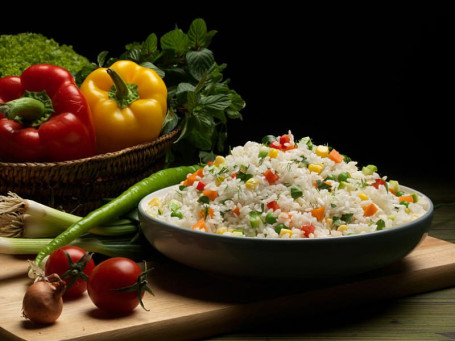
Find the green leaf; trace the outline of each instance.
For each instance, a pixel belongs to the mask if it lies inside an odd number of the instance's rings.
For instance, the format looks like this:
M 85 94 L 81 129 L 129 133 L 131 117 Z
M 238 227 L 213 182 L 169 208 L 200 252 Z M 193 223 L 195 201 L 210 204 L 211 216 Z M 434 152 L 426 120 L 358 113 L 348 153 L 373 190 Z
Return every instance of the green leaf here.
M 105 50 L 105 51 L 100 52 L 97 57 L 97 63 L 99 67 L 103 67 L 106 60 L 106 57 L 109 52 Z
M 188 100 L 188 93 L 191 92 L 192 94 L 190 95 L 192 99 L 191 100 L 195 102 L 193 103 L 191 108 L 193 108 L 196 103 L 196 98 L 194 92 L 195 86 L 190 83 L 182 82 L 184 83 L 179 83 L 175 89 L 175 93 L 174 95 L 177 99 L 177 104 L 180 106 L 185 106 Z
M 230 109 L 237 111 L 238 111 L 242 110 L 245 106 L 246 104 L 245 102 L 240 95 L 233 90 L 231 90 L 228 95 L 231 102 Z
M 163 35 L 160 40 L 161 48 L 164 50 L 174 50 L 179 56 L 183 55 L 188 51 L 189 45 L 189 40 L 187 35 L 179 29 L 177 28 Z
M 141 66 L 152 69 L 153 70 L 162 78 L 166 77 L 165 76 L 165 71 L 164 71 L 159 68 L 154 64 L 150 62 L 144 62 L 140 64 Z
M 176 114 L 172 108 L 169 108 L 162 125 L 162 130 L 161 134 L 166 134 L 172 131 L 177 125 L 179 121 L 179 117 Z
M 212 95 L 204 97 L 201 97 L 200 104 L 204 109 L 209 110 L 223 110 L 227 108 L 228 108 L 231 103 L 231 102 L 228 96 L 221 94 L 219 95 Z
M 293 184 L 290 189 L 291 197 L 294 199 L 296 199 L 302 196 L 303 194 L 303 192 L 300 186 L 296 184 Z
M 189 28 L 188 32 L 188 36 L 191 46 L 196 48 L 201 47 L 205 47 L 206 45 L 206 41 L 205 37 L 207 33 L 207 28 L 206 24 L 204 20 L 200 18 L 196 18 L 198 19 L 193 20 Z
M 216 30 L 212 30 L 207 33 L 207 27 L 205 21 L 201 18 L 196 18 L 191 24 L 188 33 L 189 40 L 191 45 L 194 49 L 198 49 L 202 47 L 208 47 L 211 43 L 213 37 L 217 32 Z
M 181 82 L 183 83 L 179 83 L 176 90 L 176 96 L 178 96 L 182 94 L 190 91 L 194 92 L 195 88 L 195 87 L 193 84 L 185 82 Z
M 195 79 L 199 81 L 203 76 L 206 71 L 211 67 L 214 62 L 214 57 L 212 51 L 203 47 L 202 49 L 195 51 L 191 51 L 186 54 L 186 58 L 189 72 Z
M 197 97 L 196 93 L 192 92 L 193 91 L 188 91 L 187 94 L 187 110 L 190 112 L 196 111 L 195 110 L 198 105 L 197 101 Z
M 151 33 L 146 39 L 142 45 L 142 47 L 141 51 L 142 55 L 152 55 L 157 51 L 158 41 L 157 37 L 155 33 Z
M 197 201 L 198 203 L 203 204 L 209 205 L 210 204 L 210 200 L 208 196 L 204 196 L 204 195 L 200 197 L 199 197 Z

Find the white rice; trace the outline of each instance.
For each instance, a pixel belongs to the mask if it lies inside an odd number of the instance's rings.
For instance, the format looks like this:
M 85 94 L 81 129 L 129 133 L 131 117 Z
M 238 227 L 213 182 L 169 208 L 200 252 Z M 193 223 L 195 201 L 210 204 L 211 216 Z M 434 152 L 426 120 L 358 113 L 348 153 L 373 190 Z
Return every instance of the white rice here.
M 397 183 L 394 184 L 374 171 L 367 175 L 352 161 L 335 163 L 331 158 L 315 152 L 317 147 L 308 138 L 294 142 L 293 134 L 289 132 L 291 150 L 280 150 L 255 142 L 248 142 L 243 146 L 236 147 L 224 158 L 218 157 L 213 164 L 204 166 L 202 176 L 190 185 L 177 187 L 162 198 L 151 200 L 147 208 L 149 214 L 161 220 L 181 227 L 215 233 L 238 236 L 269 238 L 310 238 L 331 237 L 372 232 L 377 230 L 391 228 L 411 221 L 421 216 L 428 210 L 429 204 L 425 197 L 415 193 L 413 202 L 400 202 L 399 197 L 391 189 L 397 189 Z M 203 182 L 205 186 L 203 190 L 217 191 L 218 196 L 213 200 L 201 202 L 202 191 L 199 182 Z M 275 183 L 270 184 L 264 174 L 269 168 L 280 177 Z M 246 181 L 235 175 L 242 167 L 256 182 Z M 312 213 L 311 209 L 324 207 L 323 218 L 318 220 Z M 374 203 L 376 210 L 374 214 L 366 216 L 363 208 Z M 275 200 L 279 208 L 274 210 L 266 205 Z M 194 226 L 201 218 L 205 225 L 201 230 Z M 291 189 L 296 185 L 300 187 L 301 195 L 292 192 Z M 250 215 L 254 211 L 258 217 L 256 223 L 252 223 Z M 377 179 L 384 179 L 385 185 L 373 186 Z M 323 170 L 319 173 L 314 171 L 311 165 L 319 165 Z M 340 173 L 348 173 L 349 177 L 345 179 L 338 178 Z M 327 180 L 328 188 L 316 188 Z

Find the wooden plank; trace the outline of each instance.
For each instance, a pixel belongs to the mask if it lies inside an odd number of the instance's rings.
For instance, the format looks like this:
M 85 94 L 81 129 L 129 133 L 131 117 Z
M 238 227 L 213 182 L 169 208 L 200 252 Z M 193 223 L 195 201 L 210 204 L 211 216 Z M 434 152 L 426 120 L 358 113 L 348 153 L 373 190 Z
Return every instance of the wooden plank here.
M 235 330 L 252 322 L 298 312 L 302 316 L 363 303 L 393 298 L 455 286 L 455 245 L 432 237 L 427 237 L 423 243 L 403 260 L 387 268 L 360 276 L 329 281 L 290 283 L 281 282 L 264 284 L 259 282 L 237 280 L 203 273 L 180 265 L 161 257 L 154 258 L 155 269 L 148 278 L 156 296 L 146 296 L 144 302 L 149 312 L 137 308 L 132 315 L 119 318 L 111 318 L 99 312 L 86 295 L 80 299 L 66 302 L 61 318 L 52 326 L 37 328 L 21 317 L 21 304 L 24 291 L 29 282 L 25 275 L 28 263 L 22 258 L 0 255 L 0 306 L 0 339 L 15 340 L 52 340 L 56 339 L 79 340 L 122 340 L 126 338 L 140 340 L 155 338 L 168 340 L 182 338 L 188 339 L 206 337 Z

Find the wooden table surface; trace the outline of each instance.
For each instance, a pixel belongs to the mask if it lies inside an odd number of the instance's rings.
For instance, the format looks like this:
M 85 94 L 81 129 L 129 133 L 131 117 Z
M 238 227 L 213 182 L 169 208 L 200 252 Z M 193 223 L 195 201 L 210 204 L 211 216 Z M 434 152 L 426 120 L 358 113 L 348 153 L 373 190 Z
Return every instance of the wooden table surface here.
M 445 289 L 368 305 L 361 305 L 349 311 L 334 311 L 322 314 L 295 316 L 283 316 L 280 320 L 268 321 L 259 321 L 247 328 L 236 332 L 224 335 L 219 335 L 209 339 L 218 341 L 227 340 L 451 340 L 455 339 L 455 287 Z M 455 183 L 429 181 L 419 177 L 402 182 L 408 186 L 418 190 L 430 197 L 436 206 L 440 203 L 455 203 Z M 455 206 L 446 205 L 435 208 L 432 226 L 429 234 L 434 237 L 455 243 Z

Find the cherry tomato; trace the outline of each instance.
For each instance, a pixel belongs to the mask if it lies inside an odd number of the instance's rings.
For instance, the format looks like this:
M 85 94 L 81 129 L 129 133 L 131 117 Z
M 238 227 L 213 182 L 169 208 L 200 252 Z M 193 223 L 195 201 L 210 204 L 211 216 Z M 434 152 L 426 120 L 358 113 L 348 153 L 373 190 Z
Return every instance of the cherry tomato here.
M 128 258 L 120 257 L 112 257 L 98 264 L 92 272 L 88 280 L 88 294 L 92 301 L 99 309 L 112 313 L 128 313 L 134 310 L 140 303 L 143 307 L 142 300 L 145 291 L 152 293 L 146 282 L 146 272 L 143 272 L 137 263 Z
M 58 274 L 66 283 L 67 287 L 63 297 L 76 297 L 82 295 L 87 289 L 87 280 L 95 266 L 95 264 L 89 253 L 81 248 L 74 246 L 65 246 L 58 249 L 51 254 L 48 259 L 45 266 L 45 275 L 48 276 L 54 273 Z M 68 255 L 71 261 L 68 260 Z

